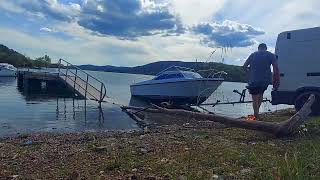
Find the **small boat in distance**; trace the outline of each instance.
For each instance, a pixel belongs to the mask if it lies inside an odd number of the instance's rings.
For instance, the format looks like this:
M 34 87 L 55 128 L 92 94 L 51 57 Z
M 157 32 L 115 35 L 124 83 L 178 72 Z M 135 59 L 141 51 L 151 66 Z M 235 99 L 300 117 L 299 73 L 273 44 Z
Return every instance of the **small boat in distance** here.
M 15 77 L 17 74 L 17 70 L 13 65 L 6 63 L 0 63 L 0 77 Z
M 227 73 L 223 72 L 216 73 L 210 78 L 203 78 L 200 74 L 196 72 L 192 69 L 183 67 L 175 66 L 166 69 L 156 75 L 153 79 L 133 84 L 130 87 L 131 95 L 133 96 L 140 97 L 151 100 L 155 102 L 170 102 L 179 105 L 198 105 L 202 103 L 208 99 L 211 95 L 221 84 L 224 80 L 221 76 Z

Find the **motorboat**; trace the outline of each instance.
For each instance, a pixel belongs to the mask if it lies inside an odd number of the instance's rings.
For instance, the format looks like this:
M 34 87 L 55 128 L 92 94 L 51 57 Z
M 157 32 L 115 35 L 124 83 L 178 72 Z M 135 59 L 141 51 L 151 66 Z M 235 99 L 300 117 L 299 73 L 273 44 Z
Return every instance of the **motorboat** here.
M 17 74 L 17 70 L 13 65 L 6 63 L 0 63 L 0 77 L 15 77 Z
M 133 84 L 130 87 L 131 95 L 135 97 L 139 97 L 151 100 L 155 102 L 169 102 L 180 105 L 198 105 L 202 103 L 208 99 L 212 94 L 221 84 L 225 79 L 221 77 L 226 72 L 218 72 L 207 78 L 202 77 L 199 73 L 192 69 L 183 67 L 176 66 L 172 66 L 164 70 L 156 75 L 153 79 Z

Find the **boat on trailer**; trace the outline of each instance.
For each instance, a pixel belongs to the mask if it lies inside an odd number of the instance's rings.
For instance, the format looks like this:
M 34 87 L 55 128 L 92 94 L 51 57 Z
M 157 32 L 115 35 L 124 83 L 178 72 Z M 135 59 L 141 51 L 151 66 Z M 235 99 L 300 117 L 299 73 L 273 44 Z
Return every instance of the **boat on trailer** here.
M 198 105 L 202 103 L 208 99 L 212 94 L 221 84 L 224 80 L 221 75 L 227 74 L 223 71 L 215 73 L 212 77 L 206 78 L 203 77 L 193 69 L 182 67 L 177 66 L 173 66 L 164 70 L 156 75 L 153 79 L 133 84 L 130 87 L 131 95 L 135 97 L 140 97 L 146 99 L 152 100 L 154 102 L 168 102 L 179 105 Z

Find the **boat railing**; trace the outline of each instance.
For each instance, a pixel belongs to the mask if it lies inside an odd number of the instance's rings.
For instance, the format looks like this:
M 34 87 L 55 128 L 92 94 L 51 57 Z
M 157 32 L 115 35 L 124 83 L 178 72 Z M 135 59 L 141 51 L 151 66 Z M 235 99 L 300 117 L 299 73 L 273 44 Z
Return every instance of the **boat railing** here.
M 205 72 L 209 72 L 209 76 L 208 74 L 207 78 L 224 78 L 222 77 L 228 74 L 224 71 L 218 71 L 215 69 L 200 70 L 196 71 L 194 69 L 185 67 L 177 66 L 171 66 L 163 70 L 156 75 L 157 76 L 163 73 L 164 72 L 168 71 L 172 69 L 174 70 L 189 71 L 198 73 Z
M 208 69 L 206 70 L 198 70 L 197 73 L 205 72 L 209 72 L 209 75 L 207 75 L 207 78 L 224 78 L 222 77 L 228 74 L 228 73 L 224 71 L 218 71 L 215 69 Z
M 220 71 L 213 74 L 212 74 L 212 76 L 211 76 L 212 78 L 223 78 L 223 76 L 225 76 L 229 74 L 226 72 L 225 71 Z M 210 77 L 210 76 L 209 77 Z
M 100 93 L 99 98 L 94 100 L 96 100 L 100 103 L 103 102 L 106 95 L 106 88 L 103 82 L 76 66 L 65 60 L 61 59 L 59 59 L 58 66 L 58 73 L 61 78 L 62 75 L 64 79 L 65 77 L 65 81 L 68 79 L 72 81 L 74 88 L 77 86 L 84 90 L 85 98 L 87 98 L 87 95 L 90 95 L 90 92 L 88 92 L 88 88 L 89 86 L 93 88 Z M 79 85 L 81 84 L 77 83 L 77 79 L 79 79 L 83 82 L 85 82 L 85 84 L 83 85 Z
M 184 67 L 178 66 L 171 66 L 163 70 L 157 74 L 155 75 L 157 76 L 163 73 L 164 72 L 168 71 L 172 69 L 176 70 L 189 71 L 195 72 L 195 70 L 191 68 Z

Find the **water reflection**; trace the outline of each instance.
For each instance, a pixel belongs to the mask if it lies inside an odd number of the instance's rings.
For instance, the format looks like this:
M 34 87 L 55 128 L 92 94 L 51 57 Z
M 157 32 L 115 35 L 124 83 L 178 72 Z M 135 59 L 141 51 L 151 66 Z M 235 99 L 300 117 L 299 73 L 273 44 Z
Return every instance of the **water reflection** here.
M 71 108 L 66 106 L 68 103 L 67 98 L 63 98 L 55 97 L 56 99 L 56 120 L 65 120 L 69 119 L 67 118 L 69 114 L 72 114 L 72 120 L 76 121 L 78 119 L 82 119 L 84 120 L 84 124 L 86 127 L 87 123 L 87 115 L 88 117 L 87 110 L 87 105 L 88 101 L 84 99 L 85 100 L 81 100 L 74 98 L 69 98 L 72 99 L 72 103 Z M 98 127 L 103 128 L 104 126 L 104 112 L 103 107 L 101 107 L 97 106 L 98 121 Z M 80 108 L 83 107 L 79 104 L 83 102 L 83 104 L 84 108 Z M 63 118 L 59 117 L 63 114 Z M 62 112 L 60 107 L 60 106 L 62 106 Z M 83 116 L 81 116 L 81 111 L 83 114 Z M 67 112 L 70 111 L 71 109 L 71 112 Z
M 0 136 L 14 135 L 17 133 L 21 133 L 25 132 L 29 133 L 34 132 L 73 132 L 94 131 L 117 130 L 130 130 L 139 128 L 136 124 L 134 120 L 130 119 L 126 114 L 122 113 L 119 106 L 105 103 L 99 108 L 97 102 L 76 98 L 62 91 L 57 93 L 53 91 L 46 91 L 46 89 L 26 91 L 21 88 L 17 88 L 17 80 L 14 78 L 0 78 Z
M 0 87 L 11 86 L 15 86 L 16 82 L 16 77 L 0 77 Z

